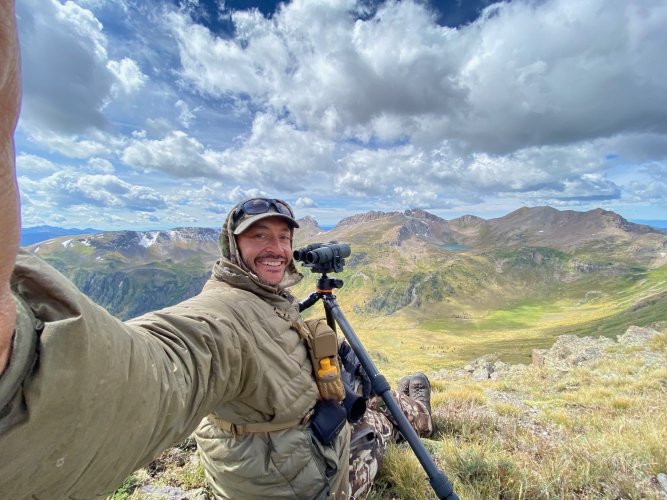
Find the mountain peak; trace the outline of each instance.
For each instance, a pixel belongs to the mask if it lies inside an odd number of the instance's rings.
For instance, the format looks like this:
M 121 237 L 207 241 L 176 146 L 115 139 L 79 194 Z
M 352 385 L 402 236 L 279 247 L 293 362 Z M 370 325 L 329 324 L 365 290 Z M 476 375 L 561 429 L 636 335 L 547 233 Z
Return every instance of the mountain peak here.
M 409 209 L 404 212 L 405 216 L 424 220 L 442 222 L 447 222 L 443 219 L 422 209 L 416 208 L 414 209 Z
M 68 249 L 88 249 L 81 254 L 86 258 L 93 259 L 104 259 L 108 254 L 116 252 L 130 256 L 138 261 L 154 260 L 166 257 L 175 258 L 185 258 L 189 256 L 216 257 L 218 253 L 217 242 L 219 231 L 211 228 L 188 227 L 165 230 L 141 231 L 111 231 L 94 234 L 61 236 L 50 240 L 34 244 L 30 247 L 32 251 L 41 255 L 53 255 Z
M 372 211 L 368 212 L 354 215 L 340 220 L 336 227 L 340 227 L 354 225 L 392 217 L 401 214 L 400 212 L 392 212 Z
M 314 227 L 320 229 L 321 229 L 316 219 L 309 215 L 297 220 L 300 226 L 300 228 L 309 227 Z
M 489 221 L 490 233 L 485 236 L 488 243 L 515 246 L 547 246 L 564 250 L 568 250 L 593 241 L 603 241 L 607 244 L 614 242 L 628 241 L 636 235 L 659 232 L 647 226 L 631 223 L 614 212 L 599 208 L 584 212 L 569 210 L 561 211 L 551 207 L 523 207 L 504 216 Z
M 473 215 L 467 214 L 460 217 L 450 220 L 449 224 L 462 227 L 469 226 L 475 226 L 486 222 L 486 220 L 480 217 Z

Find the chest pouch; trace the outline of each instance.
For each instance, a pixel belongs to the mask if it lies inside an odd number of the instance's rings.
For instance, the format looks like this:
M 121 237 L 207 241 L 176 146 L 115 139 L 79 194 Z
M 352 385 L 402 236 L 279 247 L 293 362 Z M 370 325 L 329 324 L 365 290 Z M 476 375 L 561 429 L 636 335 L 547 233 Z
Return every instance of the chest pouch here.
M 305 338 L 313 367 L 315 379 L 322 399 L 340 402 L 345 398 L 345 391 L 341 377 L 341 368 L 338 356 L 337 334 L 329 327 L 324 318 L 308 320 L 300 324 L 301 328 L 296 330 Z

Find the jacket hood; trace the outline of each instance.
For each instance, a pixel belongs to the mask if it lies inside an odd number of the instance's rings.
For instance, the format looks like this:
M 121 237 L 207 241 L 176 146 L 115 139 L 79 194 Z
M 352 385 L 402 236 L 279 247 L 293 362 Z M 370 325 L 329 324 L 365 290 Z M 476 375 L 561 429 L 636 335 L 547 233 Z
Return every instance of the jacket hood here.
M 260 282 L 259 278 L 246 266 L 241 257 L 234 234 L 233 220 L 232 216 L 240 204 L 239 204 L 230 210 L 221 229 L 218 242 L 221 253 L 222 259 L 215 264 L 213 270 L 214 275 L 218 278 L 233 285 L 239 286 L 238 280 L 244 281 L 245 277 L 250 278 L 255 284 L 268 291 L 275 293 L 279 293 L 283 290 L 296 284 L 304 277 L 297 269 L 292 259 L 287 267 L 282 281 L 274 287 Z M 239 278 L 233 278 L 233 275 L 239 275 Z

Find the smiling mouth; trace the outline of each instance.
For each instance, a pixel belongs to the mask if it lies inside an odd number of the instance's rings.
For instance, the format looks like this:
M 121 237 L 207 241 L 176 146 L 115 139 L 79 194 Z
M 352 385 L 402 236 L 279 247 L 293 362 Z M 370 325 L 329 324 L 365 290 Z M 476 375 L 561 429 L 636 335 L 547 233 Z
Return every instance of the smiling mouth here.
M 283 265 L 283 262 L 281 261 L 266 261 L 262 262 L 259 262 L 260 265 L 271 267 L 279 267 Z
M 274 268 L 282 267 L 285 263 L 285 259 L 274 257 L 276 256 L 266 255 L 268 256 L 263 256 L 256 259 L 257 264 L 263 266 Z

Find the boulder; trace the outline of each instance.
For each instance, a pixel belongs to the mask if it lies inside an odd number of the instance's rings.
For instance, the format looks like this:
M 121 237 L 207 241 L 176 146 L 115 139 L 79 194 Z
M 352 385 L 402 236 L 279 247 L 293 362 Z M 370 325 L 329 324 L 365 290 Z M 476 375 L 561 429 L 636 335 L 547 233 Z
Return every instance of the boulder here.
M 661 333 L 651 328 L 645 328 L 634 326 L 630 326 L 623 335 L 618 336 L 618 343 L 627 346 L 642 346 L 648 341 Z

